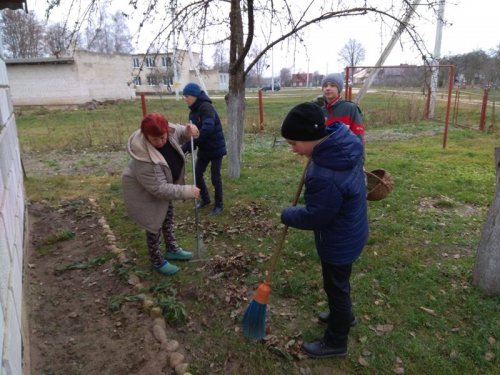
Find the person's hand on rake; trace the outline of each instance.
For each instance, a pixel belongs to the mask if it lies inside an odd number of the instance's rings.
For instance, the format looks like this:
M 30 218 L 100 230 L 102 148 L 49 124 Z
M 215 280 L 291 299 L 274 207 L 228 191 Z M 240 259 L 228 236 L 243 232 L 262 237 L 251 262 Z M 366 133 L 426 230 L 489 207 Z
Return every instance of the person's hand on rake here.
M 200 133 L 198 127 L 195 125 L 191 123 L 189 124 L 186 125 L 186 126 L 188 134 L 194 138 L 198 138 Z
M 191 190 L 192 196 L 194 199 L 198 199 L 200 195 L 200 189 L 194 185 L 191 185 L 192 191 Z

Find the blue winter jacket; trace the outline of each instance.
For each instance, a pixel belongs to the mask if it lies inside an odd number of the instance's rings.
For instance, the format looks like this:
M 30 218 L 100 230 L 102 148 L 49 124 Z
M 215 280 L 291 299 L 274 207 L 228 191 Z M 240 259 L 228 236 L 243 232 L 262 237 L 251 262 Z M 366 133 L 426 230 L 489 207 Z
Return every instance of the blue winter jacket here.
M 321 260 L 327 263 L 341 265 L 353 263 L 360 255 L 368 237 L 368 225 L 366 191 L 365 177 L 363 169 L 363 145 L 360 139 L 355 135 L 342 122 L 336 122 L 327 129 L 329 136 L 315 146 L 313 150 L 312 158 L 305 176 L 304 205 L 286 208 L 282 211 L 281 218 L 282 223 L 295 228 L 314 231 L 316 249 Z
M 210 160 L 219 158 L 226 155 L 227 151 L 221 121 L 214 107 L 211 100 L 203 90 L 201 94 L 197 99 L 190 107 L 189 120 L 199 128 L 200 134 L 198 138 L 194 140 L 194 146 L 198 148 L 198 157 L 204 159 Z M 190 150 L 190 144 L 186 144 L 182 146 L 185 152 Z

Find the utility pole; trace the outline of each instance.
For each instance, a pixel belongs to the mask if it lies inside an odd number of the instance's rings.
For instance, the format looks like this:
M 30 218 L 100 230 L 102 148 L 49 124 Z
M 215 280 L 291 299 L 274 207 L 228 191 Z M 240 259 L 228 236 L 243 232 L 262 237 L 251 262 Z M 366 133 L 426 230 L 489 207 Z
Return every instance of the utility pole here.
M 412 5 L 406 14 L 402 22 L 400 22 L 398 26 L 391 39 L 382 53 L 379 59 L 375 65 L 377 67 L 382 66 L 393 48 L 395 44 L 405 29 L 419 4 L 420 4 L 421 0 L 417 0 Z M 379 70 L 378 68 L 374 68 L 369 74 L 367 78 L 364 82 L 357 95 L 354 101 L 356 104 L 360 104 L 361 101 L 371 85 L 375 77 Z
M 272 74 L 271 81 L 271 92 L 274 92 L 274 47 L 272 47 L 271 50 L 271 70 Z
M 444 21 L 444 16 L 445 0 L 439 0 L 439 6 L 437 19 L 436 34 L 435 43 L 432 63 L 433 67 L 431 69 L 432 72 L 430 85 L 431 85 L 431 93 L 429 108 L 429 117 L 431 120 L 434 116 L 436 99 L 437 92 L 439 72 L 439 68 L 435 66 L 439 64 L 439 60 L 441 56 L 441 48 L 442 32 Z

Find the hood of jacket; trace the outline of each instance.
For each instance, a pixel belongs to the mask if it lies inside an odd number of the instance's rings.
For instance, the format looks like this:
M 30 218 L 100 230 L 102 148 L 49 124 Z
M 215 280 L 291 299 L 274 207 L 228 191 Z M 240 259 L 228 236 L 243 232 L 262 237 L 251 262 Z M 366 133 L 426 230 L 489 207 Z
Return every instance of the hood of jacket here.
M 167 164 L 164 158 L 158 150 L 149 142 L 139 128 L 129 137 L 127 145 L 127 150 L 130 156 L 137 161 L 146 162 L 165 165 Z M 169 141 L 171 136 L 175 132 L 175 128 L 169 127 Z
M 212 104 L 212 101 L 204 91 L 203 90 L 199 96 L 198 96 L 196 101 L 190 106 L 189 107 L 190 110 L 195 111 L 201 106 L 203 102 L 207 102 L 211 104 Z
M 338 171 L 353 169 L 358 163 L 363 161 L 364 152 L 362 143 L 358 137 L 354 135 L 346 125 L 340 122 L 336 122 L 326 129 L 328 136 L 324 138 L 322 142 L 318 143 L 313 150 L 312 159 L 319 166 Z

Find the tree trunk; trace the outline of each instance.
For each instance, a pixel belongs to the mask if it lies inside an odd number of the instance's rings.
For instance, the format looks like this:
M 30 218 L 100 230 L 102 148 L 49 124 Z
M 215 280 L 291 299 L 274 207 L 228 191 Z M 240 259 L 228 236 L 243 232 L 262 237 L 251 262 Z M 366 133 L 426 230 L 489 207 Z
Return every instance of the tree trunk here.
M 483 229 L 475 261 L 473 272 L 473 281 L 486 295 L 500 295 L 500 147 L 496 147 L 495 152 L 496 177 L 496 190 L 494 200 L 489 210 L 486 222 Z
M 228 172 L 229 177 L 234 178 L 240 178 L 240 159 L 243 142 L 245 111 L 245 82 L 242 71 L 240 75 L 230 78 L 229 92 L 227 99 L 227 113 L 229 134 L 228 145 L 228 155 L 229 159 Z
M 231 0 L 230 26 L 231 32 L 231 36 L 229 80 L 229 89 L 226 98 L 228 126 L 229 135 L 228 140 L 228 156 L 229 160 L 228 171 L 229 178 L 240 178 L 240 161 L 241 151 L 243 144 L 245 113 L 245 84 L 244 61 L 243 54 L 246 54 L 243 42 L 244 35 L 242 18 L 240 4 L 240 0 Z

